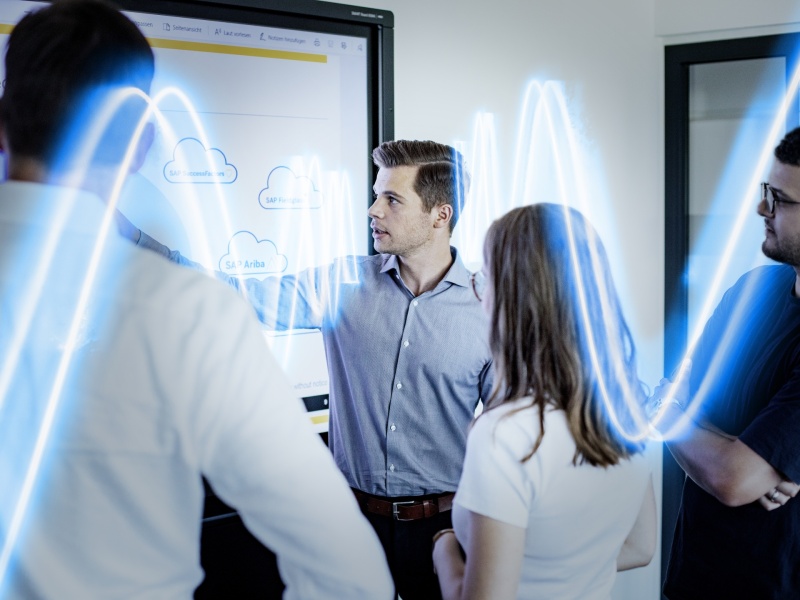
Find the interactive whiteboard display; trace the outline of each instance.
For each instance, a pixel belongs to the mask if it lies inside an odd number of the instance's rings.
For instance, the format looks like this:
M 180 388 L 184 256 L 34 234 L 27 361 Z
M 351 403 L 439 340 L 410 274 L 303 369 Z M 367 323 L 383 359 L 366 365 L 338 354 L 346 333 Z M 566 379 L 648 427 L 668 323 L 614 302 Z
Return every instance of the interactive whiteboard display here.
M 371 180 L 370 152 L 375 141 L 370 129 L 368 36 L 282 28 L 207 18 L 208 10 L 198 4 L 197 13 L 205 18 L 126 11 L 150 42 L 156 56 L 156 72 L 150 96 L 157 102 L 156 139 L 142 169 L 127 182 L 118 207 L 133 223 L 159 241 L 208 268 L 236 276 L 257 277 L 291 273 L 330 262 L 335 256 L 368 253 L 367 218 Z M 265 336 L 321 430 L 327 429 L 328 378 L 320 332 L 265 332 Z M 4 44 L 15 23 L 29 10 L 45 3 L 5 0 L 0 3 L 0 43 Z

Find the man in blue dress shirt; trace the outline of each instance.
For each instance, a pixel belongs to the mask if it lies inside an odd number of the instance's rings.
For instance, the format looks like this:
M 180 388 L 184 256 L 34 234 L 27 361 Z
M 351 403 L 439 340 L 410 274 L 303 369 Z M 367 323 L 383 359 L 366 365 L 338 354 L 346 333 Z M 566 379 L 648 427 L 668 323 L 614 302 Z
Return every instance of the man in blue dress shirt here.
M 329 265 L 290 276 L 240 280 L 218 272 L 218 276 L 246 294 L 262 322 L 271 329 L 318 328 L 322 331 L 330 375 L 331 410 L 328 440 L 336 462 L 354 490 L 363 510 L 381 538 L 400 596 L 405 600 L 440 596 L 431 561 L 431 535 L 450 526 L 450 506 L 460 476 L 468 427 L 480 398 L 488 398 L 493 381 L 485 315 L 470 286 L 470 275 L 449 240 L 470 182 L 460 154 L 449 146 L 429 141 L 385 141 L 372 154 L 379 171 L 374 186 L 375 199 L 369 210 L 376 256 L 341 257 Z M 200 267 L 121 220 L 123 232 L 137 243 L 188 267 Z M 341 273 L 355 273 L 358 284 L 339 283 Z

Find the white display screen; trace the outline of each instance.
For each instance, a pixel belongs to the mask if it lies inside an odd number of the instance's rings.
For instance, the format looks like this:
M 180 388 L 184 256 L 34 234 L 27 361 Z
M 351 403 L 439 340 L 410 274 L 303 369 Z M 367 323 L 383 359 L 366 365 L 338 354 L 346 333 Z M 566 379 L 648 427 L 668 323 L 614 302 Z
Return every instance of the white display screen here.
M 151 97 L 158 100 L 155 141 L 142 168 L 127 182 L 118 206 L 133 223 L 159 241 L 207 267 L 234 275 L 258 277 L 289 273 L 330 262 L 335 256 L 368 253 L 367 218 L 371 144 L 368 103 L 368 37 L 287 29 L 210 19 L 125 11 L 150 41 L 157 62 Z M 329 393 L 320 333 L 302 332 L 304 342 L 286 343 L 292 336 L 266 335 L 300 396 L 318 397 Z M 4 44 L 15 23 L 29 10 L 45 3 L 3 0 L 0 4 L 0 43 Z

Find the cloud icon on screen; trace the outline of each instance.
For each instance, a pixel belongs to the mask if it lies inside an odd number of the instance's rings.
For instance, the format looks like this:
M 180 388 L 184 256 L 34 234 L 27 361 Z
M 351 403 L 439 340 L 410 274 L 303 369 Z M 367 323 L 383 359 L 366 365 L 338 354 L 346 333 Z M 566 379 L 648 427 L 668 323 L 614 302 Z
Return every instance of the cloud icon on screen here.
M 231 239 L 228 245 L 228 252 L 219 260 L 219 270 L 233 276 L 246 276 L 285 272 L 288 265 L 288 260 L 286 256 L 278 253 L 276 245 L 270 240 L 258 240 L 254 234 L 248 231 L 238 231 Z
M 194 138 L 184 138 L 177 143 L 173 155 L 173 160 L 167 163 L 164 168 L 164 177 L 171 183 L 203 184 L 216 183 L 231 184 L 238 178 L 237 168 L 228 162 L 223 152 L 216 148 L 206 149 L 200 141 Z
M 293 209 L 312 208 L 316 209 L 322 207 L 323 197 L 322 192 L 318 190 L 310 178 L 303 176 L 297 176 L 289 167 L 281 166 L 272 169 L 268 176 L 266 188 L 262 189 L 259 194 L 259 203 L 265 209 Z

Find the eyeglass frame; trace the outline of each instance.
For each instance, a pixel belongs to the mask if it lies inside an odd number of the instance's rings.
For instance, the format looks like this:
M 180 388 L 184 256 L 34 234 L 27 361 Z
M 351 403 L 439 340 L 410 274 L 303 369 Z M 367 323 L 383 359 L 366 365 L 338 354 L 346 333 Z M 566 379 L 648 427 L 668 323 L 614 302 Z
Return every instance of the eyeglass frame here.
M 482 270 L 481 270 L 470 273 L 470 285 L 472 289 L 473 293 L 479 302 L 483 302 L 482 293 L 485 289 L 486 285 L 486 277 Z M 481 292 L 477 291 L 480 287 Z M 480 279 L 477 283 L 475 282 Z
M 762 192 L 761 201 L 765 203 L 767 208 L 767 213 L 773 217 L 775 214 L 775 204 L 780 203 L 790 205 L 798 205 L 800 202 L 782 197 L 778 197 L 774 188 L 767 182 L 761 182 L 761 188 Z M 770 203 L 770 195 L 772 199 Z

